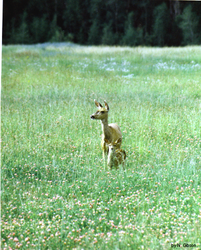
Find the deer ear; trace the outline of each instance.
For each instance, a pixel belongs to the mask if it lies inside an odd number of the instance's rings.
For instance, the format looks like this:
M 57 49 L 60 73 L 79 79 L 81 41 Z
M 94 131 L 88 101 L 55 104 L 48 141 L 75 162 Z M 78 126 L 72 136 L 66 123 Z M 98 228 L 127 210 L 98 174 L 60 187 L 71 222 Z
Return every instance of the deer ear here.
M 108 112 L 109 110 L 109 106 L 106 101 L 104 101 L 105 107 L 107 110 Z
M 121 144 L 122 140 L 122 138 L 120 138 L 116 140 L 115 143 L 116 144 Z
M 94 99 L 95 104 L 98 108 L 102 107 L 102 105 Z
M 105 137 L 104 141 L 108 144 L 110 143 Z

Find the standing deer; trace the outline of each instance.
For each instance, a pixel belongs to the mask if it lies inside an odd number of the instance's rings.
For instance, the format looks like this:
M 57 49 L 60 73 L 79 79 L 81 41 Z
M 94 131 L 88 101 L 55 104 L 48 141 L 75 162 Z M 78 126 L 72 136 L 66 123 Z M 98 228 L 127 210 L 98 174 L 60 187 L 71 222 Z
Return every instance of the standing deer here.
M 96 105 L 98 109 L 95 113 L 91 115 L 91 119 L 101 120 L 102 126 L 102 133 L 103 131 L 101 145 L 103 152 L 103 157 L 105 160 L 106 163 L 106 157 L 108 153 L 108 146 L 105 141 L 105 139 L 108 140 L 109 143 L 113 143 L 118 140 L 120 140 L 118 146 L 119 149 L 121 147 L 122 139 L 122 134 L 118 125 L 114 123 L 108 124 L 108 117 L 109 107 L 105 100 L 104 102 L 105 106 L 104 108 L 100 103 L 95 100 L 94 99 L 95 105 Z
M 110 143 L 106 138 L 105 141 L 108 145 L 109 149 L 107 163 L 108 168 L 112 169 L 114 166 L 117 170 L 120 164 L 122 164 L 123 168 L 124 170 L 125 168 L 126 153 L 125 150 L 119 148 L 119 143 L 121 143 L 121 139 L 116 140 L 114 143 Z

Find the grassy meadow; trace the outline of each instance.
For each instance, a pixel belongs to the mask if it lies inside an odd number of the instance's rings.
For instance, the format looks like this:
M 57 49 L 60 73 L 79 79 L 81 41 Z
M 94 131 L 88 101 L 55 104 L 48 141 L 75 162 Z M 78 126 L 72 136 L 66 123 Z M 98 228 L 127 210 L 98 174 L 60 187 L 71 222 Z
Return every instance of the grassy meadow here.
M 1 186 L 1 218 L 2 222 L 1 249 L 72 249 L 76 250 L 87 249 L 122 249 L 172 249 L 174 244 L 194 244 L 192 249 L 201 249 L 201 47 L 165 48 L 152 48 L 61 46 L 50 45 L 45 47 L 33 46 L 2 46 L 2 107 L 1 130 L 2 135 Z M 89 118 L 96 110 L 94 99 L 102 103 L 105 99 L 110 106 L 109 121 L 119 123 L 123 136 L 122 148 L 127 151 L 126 169 L 112 170 L 105 169 L 100 145 L 102 132 L 100 122 Z

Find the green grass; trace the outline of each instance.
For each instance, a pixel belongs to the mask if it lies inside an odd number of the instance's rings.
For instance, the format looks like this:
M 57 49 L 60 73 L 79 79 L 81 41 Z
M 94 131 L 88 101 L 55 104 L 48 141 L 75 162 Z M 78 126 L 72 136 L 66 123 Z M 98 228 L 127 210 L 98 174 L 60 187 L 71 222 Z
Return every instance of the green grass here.
M 152 249 L 172 249 L 171 244 L 197 244 L 193 249 L 200 249 L 201 245 L 201 114 L 201 47 L 161 48 L 81 47 L 49 47 L 42 49 L 35 47 L 11 46 L 3 46 L 2 57 L 2 169 L 1 177 L 2 191 L 2 249 Z M 110 107 L 109 122 L 116 122 L 120 125 L 123 136 L 122 148 L 127 152 L 126 170 L 105 170 L 100 146 L 101 122 L 91 120 L 90 115 L 96 111 L 93 99 L 100 101 L 107 100 Z

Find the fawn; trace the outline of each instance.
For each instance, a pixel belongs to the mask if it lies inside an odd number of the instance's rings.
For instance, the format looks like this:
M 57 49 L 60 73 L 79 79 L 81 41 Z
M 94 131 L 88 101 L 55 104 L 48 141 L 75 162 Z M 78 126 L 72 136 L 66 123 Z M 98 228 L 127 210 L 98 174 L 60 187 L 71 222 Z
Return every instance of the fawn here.
M 101 120 L 102 126 L 102 130 L 103 134 L 102 135 L 101 147 L 103 151 L 103 157 L 106 163 L 106 156 L 108 153 L 108 146 L 105 141 L 105 138 L 108 142 L 108 144 L 110 143 L 114 143 L 116 140 L 120 139 L 120 141 L 118 144 L 117 148 L 120 148 L 121 146 L 122 138 L 122 134 L 118 125 L 114 123 L 108 124 L 108 117 L 109 107 L 105 100 L 104 102 L 105 106 L 104 108 L 100 103 L 95 100 L 94 99 L 95 104 L 98 108 L 98 109 L 95 113 L 90 116 L 91 118 L 92 119 Z
M 124 170 L 125 168 L 126 153 L 125 150 L 119 148 L 119 144 L 121 143 L 121 139 L 119 137 L 119 139 L 114 142 L 115 143 L 110 143 L 106 138 L 105 141 L 108 144 L 109 150 L 107 164 L 107 165 L 111 170 L 114 166 L 117 170 L 120 164 L 122 164 Z

